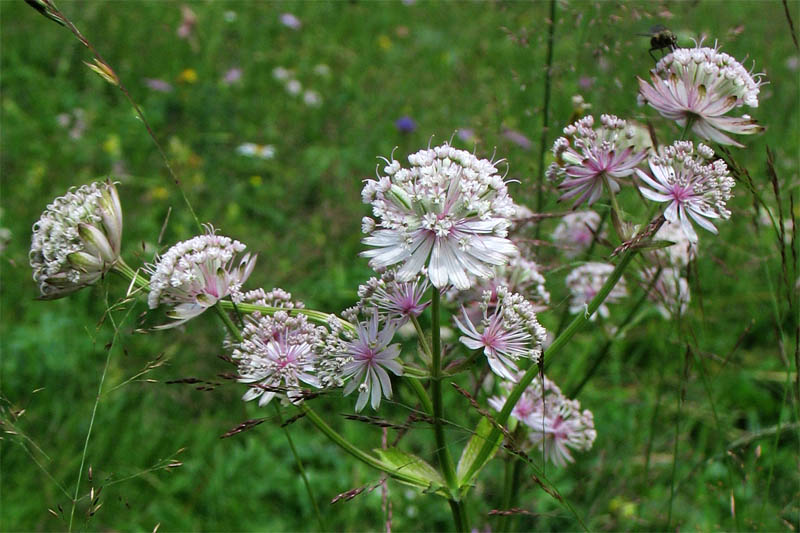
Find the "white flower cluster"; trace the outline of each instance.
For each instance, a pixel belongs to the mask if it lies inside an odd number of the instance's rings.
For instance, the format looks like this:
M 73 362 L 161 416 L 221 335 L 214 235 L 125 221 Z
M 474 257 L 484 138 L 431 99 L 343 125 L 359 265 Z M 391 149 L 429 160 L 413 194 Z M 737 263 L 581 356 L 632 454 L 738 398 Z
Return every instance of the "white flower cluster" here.
M 680 48 L 667 55 L 658 62 L 653 70 L 663 79 L 667 79 L 673 76 L 680 77 L 685 76 L 695 84 L 704 86 L 706 90 L 720 94 L 736 96 L 736 106 L 746 105 L 750 107 L 758 107 L 759 88 L 762 83 L 760 76 L 749 71 L 733 57 L 714 48 L 698 46 L 694 48 Z
M 665 222 L 654 236 L 654 240 L 664 240 L 673 242 L 673 245 L 653 251 L 655 262 L 663 266 L 673 267 L 678 269 L 686 267 L 697 255 L 698 244 L 687 237 L 680 224 L 673 222 Z
M 512 416 L 521 422 L 527 429 L 530 448 L 536 448 L 544 452 L 545 459 L 560 467 L 574 461 L 570 450 L 587 451 L 592 447 L 597 435 L 594 425 L 593 414 L 588 410 L 581 410 L 579 401 L 566 398 L 558 387 L 545 376 L 543 381 L 538 375 L 525 390 L 512 411 Z M 504 381 L 501 385 L 506 395 L 489 398 L 489 405 L 499 412 L 504 406 L 513 383 Z
M 396 280 L 396 270 L 388 269 L 378 278 L 372 277 L 364 284 L 359 286 L 358 293 L 360 299 L 355 307 L 347 311 L 348 319 L 355 313 L 368 314 L 368 309 L 377 308 L 382 320 L 394 320 L 403 324 L 413 317 L 418 317 L 431 302 L 423 300 L 430 284 L 424 271 L 411 281 L 403 282 Z
M 534 363 L 540 360 L 546 338 L 546 331 L 539 322 L 532 304 L 519 294 L 510 292 L 507 287 L 499 287 L 494 291 L 485 291 L 481 305 L 482 315 L 479 328 L 474 325 L 467 313 L 466 309 L 462 308 L 462 319 L 454 318 L 457 327 L 464 334 L 459 339 L 464 345 L 473 350 L 482 349 L 493 372 L 505 379 L 515 382 L 518 369 L 516 362 L 521 358 L 529 359 Z
M 731 198 L 735 180 L 730 176 L 726 163 L 720 159 L 711 161 L 714 155 L 713 150 L 706 145 L 698 144 L 696 151 L 691 141 L 677 141 L 670 146 L 662 147 L 658 154 L 650 157 L 649 164 L 652 176 L 641 170 L 637 170 L 637 177 L 645 183 L 638 188 L 646 198 L 658 202 L 670 202 L 663 215 L 668 222 L 679 222 L 686 236 L 692 241 L 697 241 L 697 235 L 692 226 L 690 219 L 709 231 L 717 234 L 717 229 L 708 219 L 722 218 L 727 220 L 732 213 L 726 208 L 726 203 Z
M 241 302 L 270 307 L 286 308 L 271 315 L 266 315 L 256 312 L 245 316 L 241 342 L 228 340 L 233 359 L 237 361 L 240 381 L 251 385 L 243 397 L 244 402 L 259 398 L 259 406 L 267 405 L 276 394 L 295 403 L 303 400 L 301 382 L 314 387 L 321 386 L 315 375 L 315 365 L 317 358 L 315 348 L 327 332 L 327 328 L 311 324 L 304 314 L 290 315 L 290 310 L 304 308 L 302 302 L 293 302 L 289 293 L 280 289 L 265 292 L 262 288 L 243 294 Z
M 198 315 L 225 297 L 230 296 L 237 302 L 241 296 L 241 286 L 251 273 L 255 265 L 257 255 L 246 254 L 237 262 L 237 256 L 247 248 L 244 244 L 225 236 L 216 235 L 213 228 L 209 224 L 206 228 L 207 233 L 173 245 L 163 256 L 157 256 L 154 264 L 146 265 L 145 270 L 151 274 L 148 302 L 150 309 L 156 308 L 161 303 L 175 306 L 168 316 L 178 321 L 163 327 L 173 327 Z
M 743 106 L 758 107 L 759 88 L 763 83 L 759 75 L 753 75 L 731 56 L 715 49 L 699 46 L 677 49 L 660 60 L 650 72 L 651 84 L 639 78 L 640 101 L 648 104 L 666 118 L 673 120 L 683 127 L 690 123 L 692 131 L 702 138 L 727 145 L 744 146 L 722 132 L 740 134 L 753 134 L 764 130 L 748 114 L 737 117 L 725 116 L 734 108 Z
M 370 265 L 378 271 L 402 262 L 396 274 L 399 281 L 411 281 L 426 265 L 431 283 L 439 289 L 451 283 L 460 291 L 472 286 L 468 273 L 485 279 L 494 275 L 492 267 L 506 263 L 516 249 L 506 235 L 515 209 L 507 191 L 506 184 L 491 161 L 478 158 L 466 151 L 456 149 L 445 143 L 437 148 L 422 150 L 407 157 L 412 168 L 404 169 L 397 160 L 389 161 L 377 180 L 367 180 L 362 192 L 363 202 L 372 205 L 373 214 L 378 220 L 367 219 L 362 227 L 368 235 L 362 242 L 374 248 L 361 253 L 370 259 Z
M 647 267 L 641 273 L 642 281 L 649 286 L 652 282 L 652 287 L 648 295 L 651 301 L 655 302 L 659 311 L 665 319 L 678 315 L 683 315 L 688 308 L 690 300 L 690 293 L 688 281 L 682 276 L 679 270 L 673 267 L 662 268 L 659 275 L 657 267 Z M 655 275 L 658 274 L 658 279 L 653 283 Z
M 95 282 L 117 262 L 120 253 L 123 224 L 121 205 L 113 182 L 107 181 L 84 185 L 56 199 L 49 205 L 34 225 L 29 259 L 33 272 L 33 279 L 38 283 L 42 298 L 49 299 L 60 298 Z
M 571 292 L 570 313 L 584 312 L 591 301 L 600 291 L 614 269 L 613 265 L 595 262 L 589 262 L 572 270 L 566 278 L 566 284 Z M 603 304 L 597 309 L 597 313 L 605 319 L 610 315 L 606 303 L 615 303 L 627 296 L 627 291 L 624 278 L 620 278 L 608 295 Z M 594 320 L 596 315 L 592 314 L 589 320 Z
M 595 238 L 595 234 L 599 229 L 601 221 L 600 215 L 593 211 L 579 211 L 564 215 L 552 234 L 552 239 L 559 247 L 563 247 L 566 256 L 572 258 L 576 257 L 589 248 Z M 597 237 L 604 238 L 606 232 L 603 232 Z
M 576 198 L 573 207 L 585 201 L 590 205 L 600 197 L 604 185 L 614 193 L 619 191 L 618 179 L 631 175 L 636 167 L 646 156 L 646 151 L 635 151 L 633 144 L 635 132 L 625 121 L 613 115 L 604 115 L 600 118 L 601 126 L 595 130 L 594 118 L 589 115 L 564 128 L 564 135 L 555 141 L 552 152 L 557 160 L 548 167 L 547 175 L 550 180 L 561 180 L 557 188 L 566 190 L 559 200 Z

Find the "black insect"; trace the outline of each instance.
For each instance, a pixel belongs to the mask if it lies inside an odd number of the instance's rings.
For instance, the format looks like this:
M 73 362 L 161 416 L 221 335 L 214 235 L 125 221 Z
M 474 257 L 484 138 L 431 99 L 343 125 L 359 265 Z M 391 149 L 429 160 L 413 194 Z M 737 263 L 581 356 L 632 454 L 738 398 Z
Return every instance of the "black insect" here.
M 668 49 L 671 51 L 677 47 L 678 39 L 676 34 L 661 24 L 651 27 L 648 33 L 638 34 L 640 35 L 650 37 L 650 45 L 651 47 L 648 52 L 655 62 L 657 60 L 653 53 L 654 51 Z

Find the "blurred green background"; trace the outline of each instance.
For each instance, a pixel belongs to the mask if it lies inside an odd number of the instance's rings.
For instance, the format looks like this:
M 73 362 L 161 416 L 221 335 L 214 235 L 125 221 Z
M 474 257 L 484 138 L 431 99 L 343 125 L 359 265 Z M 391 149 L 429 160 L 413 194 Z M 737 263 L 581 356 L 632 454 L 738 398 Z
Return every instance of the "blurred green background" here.
M 260 254 L 248 286 L 283 287 L 314 308 L 335 312 L 354 303 L 356 286 L 371 274 L 360 252 L 361 184 L 394 148 L 398 157 L 455 135 L 454 144 L 508 159 L 514 200 L 533 205 L 538 163 L 549 2 L 468 2 L 91 2 L 62 2 L 60 6 L 112 66 L 150 121 L 199 216 Z M 212 315 L 199 317 L 185 330 L 134 334 L 146 305 L 139 301 L 127 313 L 105 311 L 126 292 L 118 277 L 59 301 L 39 302 L 27 260 L 31 227 L 47 204 L 70 188 L 108 175 L 118 181 L 125 215 L 124 258 L 134 267 L 152 259 L 152 251 L 193 235 L 196 228 L 154 145 L 121 93 L 83 65 L 92 57 L 67 31 L 19 1 L 0 4 L 3 252 L 0 306 L 2 437 L 0 444 L 0 530 L 63 530 L 60 506 L 67 515 L 109 341 L 115 342 L 86 457 L 94 472 L 91 485 L 83 471 L 77 525 L 89 530 L 282 530 L 314 530 L 313 514 L 282 431 L 272 422 L 223 441 L 218 436 L 245 419 L 274 414 L 239 401 L 244 388 L 227 382 L 211 391 L 165 382 L 190 377 L 216 382 L 232 367 L 218 358 L 224 333 Z M 791 319 L 784 313 L 780 254 L 769 228 L 757 225 L 752 198 L 741 183 L 719 238 L 703 232 L 685 335 L 651 311 L 618 344 L 578 399 L 595 414 L 598 437 L 593 449 L 562 470 L 548 466 L 547 474 L 591 530 L 665 529 L 673 491 L 672 528 L 797 530 L 800 495 L 797 410 L 786 383 L 795 376 Z M 774 151 L 785 203 L 798 186 L 798 70 L 800 64 L 781 1 L 701 2 L 561 2 L 557 3 L 550 130 L 544 133 L 548 148 L 572 113 L 572 95 L 581 94 L 594 112 L 653 121 L 664 135 L 679 136 L 678 128 L 636 104 L 637 79 L 652 66 L 648 38 L 639 35 L 658 23 L 674 29 L 685 46 L 702 36 L 768 77 L 753 114 L 768 130 L 734 152 L 769 202 L 775 203 L 765 170 L 766 144 Z M 383 529 L 380 488 L 346 503 L 327 504 L 336 494 L 377 481 L 380 476 L 348 459 L 303 420 L 290 426 L 330 529 L 354 531 Z M 394 530 L 443 530 L 452 526 L 446 502 L 390 483 Z M 520 529 L 576 530 L 579 524 L 553 499 L 526 478 L 518 504 L 535 515 L 516 518 Z M 565 391 L 581 379 L 604 338 L 600 328 L 586 328 L 547 372 Z M 474 526 L 497 528 L 488 512 L 500 504 L 503 466 L 498 460 L 483 473 L 468 505 Z M 545 327 L 556 328 L 565 300 L 566 266 L 545 242 L 536 257 L 544 266 L 555 309 L 540 315 Z M 380 429 L 342 420 L 355 401 L 329 394 L 319 406 L 347 436 L 367 447 L 380 447 Z M 414 397 L 402 387 L 380 416 L 402 423 Z M 433 463 L 432 437 L 422 429 L 403 443 Z M 478 420 L 462 398 L 452 398 L 447 408 L 466 423 Z M 241 153 L 244 142 L 273 147 L 271 158 Z M 104 506 L 88 517 L 88 493 L 93 483 Z M 298 94 L 274 73 L 281 66 L 302 86 Z M 415 121 L 415 131 L 401 132 L 395 122 L 406 115 Z M 546 210 L 555 212 L 557 194 L 545 186 Z M 460 446 L 470 435 L 452 430 L 449 437 Z M 796 25 L 800 20 L 798 2 L 788 2 Z M 541 235 L 548 236 L 556 221 L 546 221 Z M 673 471 L 677 420 L 680 426 L 674 475 Z M 626 314 L 621 305 L 609 323 Z

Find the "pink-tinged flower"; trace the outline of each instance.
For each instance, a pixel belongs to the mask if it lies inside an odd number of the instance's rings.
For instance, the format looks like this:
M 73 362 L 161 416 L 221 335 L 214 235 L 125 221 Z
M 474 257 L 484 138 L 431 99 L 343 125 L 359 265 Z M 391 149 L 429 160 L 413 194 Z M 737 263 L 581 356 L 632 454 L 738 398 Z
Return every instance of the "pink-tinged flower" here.
M 409 282 L 401 282 L 396 280 L 396 270 L 387 270 L 378 278 L 370 278 L 366 284 L 359 286 L 358 293 L 360 299 L 356 311 L 364 312 L 371 308 L 377 308 L 383 319 L 397 321 L 403 324 L 411 318 L 419 316 L 431 302 L 423 300 L 430 284 L 426 276 L 421 275 Z
M 553 148 L 556 161 L 549 166 L 547 173 L 551 180 L 561 179 L 558 188 L 566 191 L 558 200 L 574 199 L 573 208 L 585 201 L 590 205 L 600 198 L 604 187 L 616 194 L 619 190 L 619 179 L 632 175 L 636 166 L 640 164 L 646 156 L 646 150 L 637 151 L 633 143 L 635 132 L 625 121 L 612 115 L 601 115 L 601 127 L 594 130 L 594 119 L 590 114 L 563 129 L 564 135 L 555 141 Z
M 359 413 L 364 407 L 369 399 L 372 410 L 377 410 L 383 397 L 389 399 L 392 395 L 391 380 L 387 370 L 399 376 L 404 373 L 401 365 L 397 360 L 401 349 L 399 344 L 390 344 L 398 327 L 397 323 L 389 321 L 382 326 L 376 310 L 366 322 L 359 323 L 357 327 L 357 336 L 346 344 L 345 354 L 352 359 L 342 367 L 342 377 L 350 380 L 344 388 L 344 395 L 348 395 L 358 388 L 359 394 L 355 409 Z
M 667 320 L 673 316 L 686 314 L 690 300 L 690 293 L 688 281 L 682 277 L 678 269 L 669 267 L 659 270 L 655 267 L 648 267 L 641 272 L 642 282 L 649 286 L 652 282 L 652 287 L 648 295 L 650 299 L 656 303 L 659 311 Z M 653 278 L 658 273 L 658 277 L 653 284 Z
M 68 192 L 51 203 L 33 226 L 33 231 L 29 259 L 33 272 L 33 279 L 38 283 L 42 299 L 58 299 L 94 283 L 116 264 L 120 257 L 123 222 L 120 201 L 114 184 L 110 181 L 93 183 Z
M 284 308 L 288 311 L 279 311 L 271 315 L 262 315 L 258 312 L 245 315 L 241 342 L 227 342 L 233 358 L 238 364 L 239 382 L 251 385 L 243 397 L 244 402 L 259 398 L 259 406 L 266 405 L 277 395 L 294 403 L 301 402 L 304 396 L 301 382 L 314 387 L 321 386 L 315 374 L 316 355 L 314 348 L 326 332 L 326 328 L 309 323 L 305 315 L 290 316 L 288 309 L 303 308 L 302 302 L 293 302 L 289 293 L 278 289 L 268 292 L 260 289 L 243 294 L 242 302 L 271 307 Z
M 545 459 L 562 468 L 566 463 L 574 461 L 571 450 L 578 451 L 587 451 L 591 448 L 596 437 L 592 412 L 588 410 L 580 411 L 580 403 L 576 400 L 569 400 L 554 383 L 545 376 L 543 381 L 538 375 L 525 390 L 511 413 L 528 431 L 528 440 L 531 446 L 543 451 Z M 514 383 L 504 381 L 501 385 L 505 392 L 504 396 L 495 396 L 489 399 L 490 406 L 500 412 Z
M 677 141 L 670 146 L 662 148 L 658 155 L 652 156 L 649 161 L 652 176 L 641 170 L 637 170 L 637 176 L 645 185 L 638 188 L 646 198 L 658 202 L 670 202 L 664 212 L 665 219 L 670 222 L 679 222 L 686 236 L 693 242 L 697 242 L 697 236 L 690 219 L 709 231 L 716 234 L 718 229 L 707 219 L 729 218 L 731 213 L 726 207 L 726 203 L 732 196 L 731 191 L 735 182 L 728 172 L 728 168 L 723 160 L 710 161 L 714 155 L 713 150 L 702 144 L 698 144 L 696 156 L 693 144 L 689 141 Z
M 566 278 L 566 284 L 571 293 L 570 305 L 569 309 L 571 313 L 584 312 L 588 305 L 600 291 L 614 269 L 614 265 L 594 262 L 590 262 L 573 269 Z M 606 303 L 615 303 L 627 296 L 627 291 L 624 278 L 620 278 L 601 305 L 597 308 L 597 314 L 606 319 L 610 314 Z M 595 320 L 596 315 L 592 314 L 590 320 Z
M 517 249 L 506 236 L 514 208 L 505 183 L 492 162 L 478 158 L 466 151 L 455 149 L 446 143 L 433 149 L 422 150 L 409 156 L 410 169 L 403 169 L 397 160 L 387 161 L 383 176 L 377 180 L 367 180 L 362 193 L 363 201 L 372 205 L 373 214 L 380 222 L 362 225 L 369 235 L 362 242 L 374 248 L 361 253 L 370 259 L 370 265 L 378 271 L 402 262 L 397 271 L 397 281 L 411 281 L 426 265 L 429 278 L 435 287 L 442 288 L 451 283 L 461 290 L 468 289 L 471 284 L 468 274 L 488 278 L 494 274 L 492 267 L 505 264 Z
M 181 5 L 181 10 L 182 18 L 180 26 L 176 30 L 177 35 L 182 39 L 187 39 L 190 37 L 197 22 L 197 15 L 186 5 Z
M 216 235 L 213 228 L 209 224 L 206 228 L 207 233 L 179 243 L 173 246 L 162 256 L 157 256 L 154 264 L 145 265 L 145 270 L 152 275 L 148 300 L 149 307 L 153 309 L 164 303 L 174 307 L 167 315 L 177 321 L 159 328 L 171 328 L 199 315 L 218 301 L 229 296 L 238 300 L 241 296 L 241 286 L 251 273 L 255 265 L 257 256 L 248 254 L 238 260 L 238 254 L 244 251 L 245 245 L 228 237 Z
M 559 247 L 563 247 L 566 256 L 572 258 L 579 255 L 590 247 L 600 226 L 601 218 L 595 211 L 582 211 L 580 212 L 575 212 L 564 215 L 552 234 L 552 239 Z M 605 234 L 604 232 L 597 236 L 604 239 Z
M 688 49 L 677 49 L 660 60 L 650 74 L 652 85 L 639 78 L 639 89 L 642 100 L 654 108 L 664 117 L 675 121 L 681 126 L 691 123 L 692 130 L 701 138 L 728 145 L 743 146 L 723 133 L 753 134 L 764 130 L 748 114 L 737 117 L 724 116 L 735 108 L 745 106 L 758 107 L 759 86 L 763 85 L 759 75 L 749 72 L 731 56 L 720 52 L 716 48 L 698 47 Z
M 485 292 L 482 305 L 483 317 L 479 327 L 475 326 L 462 306 L 462 320 L 454 318 L 457 327 L 464 335 L 459 339 L 464 345 L 473 350 L 483 350 L 492 371 L 503 378 L 515 382 L 519 370 L 515 362 L 522 357 L 537 362 L 541 355 L 546 336 L 545 330 L 539 323 L 532 305 L 519 294 L 511 293 L 504 286 L 496 290 L 496 302 L 491 306 L 493 295 L 490 290 Z

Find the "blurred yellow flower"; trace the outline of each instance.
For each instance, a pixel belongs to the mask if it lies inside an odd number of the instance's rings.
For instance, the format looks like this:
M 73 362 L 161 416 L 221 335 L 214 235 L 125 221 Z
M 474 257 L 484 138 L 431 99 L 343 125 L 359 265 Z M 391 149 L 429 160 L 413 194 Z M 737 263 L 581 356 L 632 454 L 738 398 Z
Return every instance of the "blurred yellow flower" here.
M 193 84 L 198 80 L 198 73 L 193 69 L 189 68 L 183 70 L 178 77 L 178 81 L 186 83 Z
M 158 200 L 162 200 L 166 199 L 169 195 L 167 188 L 163 186 L 157 186 L 152 189 L 151 194 L 153 199 Z
M 390 38 L 388 36 L 384 35 L 380 35 L 377 40 L 377 42 L 380 48 L 384 50 L 388 50 L 392 46 L 392 42 Z
M 252 175 L 249 180 L 250 184 L 254 187 L 260 187 L 263 182 L 263 178 L 259 175 Z

